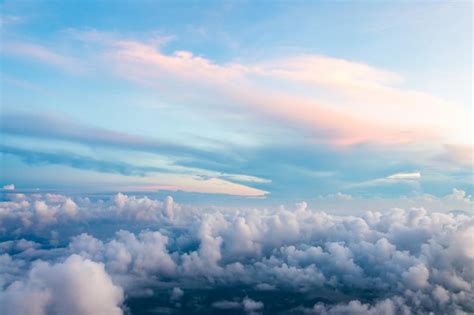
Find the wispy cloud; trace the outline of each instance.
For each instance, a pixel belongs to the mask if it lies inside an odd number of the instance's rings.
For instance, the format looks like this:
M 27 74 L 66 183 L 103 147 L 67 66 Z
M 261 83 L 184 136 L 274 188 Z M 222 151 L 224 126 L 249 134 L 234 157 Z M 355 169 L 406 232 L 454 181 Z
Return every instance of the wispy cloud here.
M 353 183 L 346 185 L 347 188 L 365 188 L 378 186 L 391 185 L 411 185 L 418 186 L 421 178 L 421 172 L 400 172 L 381 178 L 372 179 L 361 182 Z
M 163 173 L 168 172 L 172 172 L 172 170 L 158 167 L 144 166 L 138 166 L 122 162 L 101 160 L 82 155 L 74 154 L 66 152 L 41 152 L 23 149 L 7 146 L 0 146 L 0 152 L 6 154 L 14 155 L 20 158 L 25 163 L 32 165 L 64 165 L 83 170 L 91 170 L 106 173 L 114 173 L 129 176 L 144 176 L 148 173 L 157 172 Z
M 4 112 L 1 118 L 2 123 L 0 127 L 3 133 L 29 137 L 62 140 L 81 143 L 92 146 L 106 146 L 112 148 L 117 148 L 172 155 L 183 156 L 215 160 L 215 156 L 212 156 L 211 152 L 200 149 L 143 136 L 129 134 L 77 122 L 56 114 L 36 114 L 20 112 Z
M 4 27 L 5 26 L 13 24 L 21 23 L 25 19 L 19 16 L 11 15 L 0 15 L 0 26 Z
M 109 39 L 99 50 L 115 70 L 126 79 L 137 81 L 151 87 L 158 87 L 165 92 L 183 97 L 175 87 L 186 87 L 186 92 L 195 101 L 211 98 L 246 108 L 252 108 L 254 115 L 284 122 L 295 128 L 304 130 L 311 133 L 315 140 L 336 144 L 354 144 L 363 142 L 400 143 L 431 140 L 445 137 L 449 139 L 463 134 L 469 127 L 468 119 L 462 109 L 426 93 L 398 88 L 392 86 L 403 80 L 398 74 L 357 62 L 315 55 L 305 55 L 264 61 L 260 63 L 237 63 L 217 64 L 210 60 L 187 51 L 176 51 L 171 54 L 164 54 L 157 45 L 130 39 Z M 307 84 L 318 88 L 318 93 L 298 93 L 291 89 L 282 90 L 276 88 L 278 80 Z M 215 94 L 209 96 L 211 89 Z
M 398 173 L 385 177 L 389 180 L 399 181 L 400 180 L 417 180 L 421 178 L 421 173 L 419 172 L 412 172 L 408 173 Z
M 101 173 L 118 174 L 128 177 L 120 180 L 122 184 L 109 184 L 106 179 L 99 190 L 124 191 L 155 191 L 166 190 L 235 195 L 239 196 L 258 197 L 268 195 L 267 191 L 248 186 L 248 184 L 270 184 L 270 180 L 243 174 L 223 174 L 215 171 L 181 166 L 173 164 L 161 167 L 136 165 L 119 161 L 106 160 L 64 151 L 56 152 L 42 152 L 2 145 L 0 149 L 0 153 L 16 156 L 24 163 L 35 166 L 46 165 L 58 165 L 67 166 L 75 169 L 92 171 Z
M 468 143 L 469 118 L 463 110 L 450 103 L 426 93 L 395 87 L 403 78 L 396 73 L 358 62 L 318 55 L 298 55 L 252 63 L 233 62 L 221 64 L 188 51 L 178 50 L 168 54 L 162 52 L 162 47 L 170 39 L 166 36 L 152 37 L 148 42 L 123 37 L 119 34 L 90 30 L 84 31 L 68 30 L 67 34 L 75 40 L 87 44 L 93 43 L 96 54 L 84 56 L 88 61 L 104 71 L 113 72 L 128 80 L 135 81 L 152 88 L 158 88 L 169 97 L 193 104 L 206 103 L 228 104 L 219 110 L 236 106 L 248 114 L 252 108 L 252 115 L 279 124 L 283 123 L 311 135 L 314 141 L 337 145 L 351 145 L 366 142 L 383 143 L 387 144 L 426 141 L 462 139 Z M 78 64 L 77 59 L 59 54 L 41 45 L 17 42 L 5 45 L 6 51 L 65 68 L 75 68 Z M 291 87 L 295 84 L 300 88 L 308 86 L 304 94 Z M 279 88 L 282 84 L 290 87 L 283 90 Z
M 24 58 L 28 60 L 32 60 L 44 63 L 61 69 L 68 72 L 75 73 L 82 73 L 86 71 L 87 67 L 80 59 L 56 52 L 45 46 L 38 44 L 23 42 L 7 42 L 2 43 L 1 52 L 5 54 Z

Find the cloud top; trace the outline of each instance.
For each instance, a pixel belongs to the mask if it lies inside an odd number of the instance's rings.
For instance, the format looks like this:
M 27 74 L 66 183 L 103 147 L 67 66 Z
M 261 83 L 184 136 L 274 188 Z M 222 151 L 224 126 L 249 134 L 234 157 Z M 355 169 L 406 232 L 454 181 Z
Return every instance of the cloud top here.
M 31 216 L 23 210 L 16 225 L 3 226 L 4 233 L 14 227 L 13 234 L 22 241 L 11 240 L 1 243 L 0 267 L 2 271 L 2 304 L 7 315 L 19 302 L 19 296 L 29 296 L 32 302 L 25 311 L 40 314 L 47 308 L 62 311 L 69 306 L 74 314 L 88 314 L 95 312 L 119 313 L 124 300 L 122 290 L 131 298 L 135 296 L 154 296 L 154 291 L 165 292 L 170 298 L 163 299 L 160 307 L 179 308 L 237 309 L 248 312 L 273 311 L 297 311 L 320 314 L 338 314 L 460 313 L 473 311 L 474 253 L 471 246 L 474 224 L 473 215 L 430 212 L 422 208 L 398 209 L 382 212 L 374 211 L 355 216 L 330 214 L 313 210 L 304 202 L 292 208 L 258 209 L 202 208 L 178 204 L 171 198 L 161 201 L 150 198 L 118 194 L 110 201 L 73 200 L 67 196 L 49 194 L 32 196 L 32 200 L 20 195 L 11 196 L 18 202 L 4 202 L 1 214 L 5 215 L 7 206 L 17 210 L 25 203 L 31 204 Z M 199 306 L 191 297 L 208 292 L 217 292 L 223 287 L 232 296 L 202 298 L 206 303 Z M 271 296 L 280 292 L 300 297 L 276 302 Z M 28 239 L 32 234 L 48 240 L 48 246 Z M 457 190 L 448 198 L 465 199 L 465 194 Z M 87 290 L 83 295 L 75 296 L 77 290 Z M 104 227 L 112 231 L 104 236 Z M 200 287 L 212 291 L 199 291 Z M 81 210 L 87 204 L 87 212 Z M 355 202 L 346 198 L 344 202 Z

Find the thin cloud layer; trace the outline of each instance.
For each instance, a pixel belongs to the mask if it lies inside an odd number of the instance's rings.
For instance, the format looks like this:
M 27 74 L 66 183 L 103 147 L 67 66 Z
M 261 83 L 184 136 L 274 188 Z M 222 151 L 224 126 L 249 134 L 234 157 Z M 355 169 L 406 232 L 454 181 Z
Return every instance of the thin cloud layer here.
M 450 144 L 469 144 L 469 114 L 456 105 L 426 93 L 400 88 L 395 85 L 403 79 L 398 74 L 359 62 L 318 55 L 298 55 L 271 59 L 255 63 L 232 62 L 221 64 L 187 51 L 178 50 L 169 54 L 162 52 L 166 41 L 152 40 L 144 41 L 106 32 L 92 31 L 68 30 L 67 35 L 84 45 L 94 45 L 96 54 L 83 56 L 102 69 L 128 80 L 135 81 L 148 87 L 157 88 L 171 99 L 197 104 L 210 103 L 225 103 L 228 111 L 232 106 L 236 110 L 252 110 L 257 116 L 271 121 L 282 122 L 310 134 L 316 140 L 333 145 L 349 145 L 367 142 L 388 144 L 417 143 L 421 141 L 441 141 Z M 50 52 L 46 47 L 25 43 L 11 43 L 6 47 L 21 48 L 6 50 L 10 53 L 27 56 L 46 62 L 71 58 Z M 319 93 L 300 93 L 293 89 L 283 91 L 276 88 L 282 82 L 290 85 L 303 83 L 318 89 Z
M 57 32 L 55 39 L 31 42 L 8 39 L 4 53 L 9 58 L 25 58 L 67 69 L 70 63 L 79 60 L 90 64 L 90 71 L 79 75 L 65 74 L 72 80 L 95 77 L 104 82 L 113 81 L 112 95 L 126 85 L 123 99 L 94 98 L 94 104 L 118 112 L 116 121 L 110 122 L 106 111 L 97 118 L 89 112 L 79 119 L 73 112 L 69 119 L 59 115 L 56 107 L 40 114 L 14 111 L 14 104 L 9 103 L 2 117 L 2 129 L 11 145 L 1 147 L 11 160 L 39 170 L 46 165 L 66 166 L 89 176 L 105 173 L 120 174 L 121 178 L 107 175 L 109 182 L 124 182 L 113 190 L 171 190 L 251 196 L 264 196 L 290 188 L 294 196 L 312 181 L 311 172 L 323 171 L 349 174 L 348 169 L 366 168 L 367 177 L 336 174 L 324 181 L 336 189 L 361 190 L 373 193 L 377 185 L 391 186 L 385 190 L 396 191 L 390 184 L 407 184 L 407 177 L 383 178 L 390 174 L 411 169 L 423 172 L 423 181 L 412 180 L 403 193 L 415 190 L 439 194 L 442 177 L 449 177 L 451 186 L 466 188 L 470 180 L 472 161 L 471 116 L 468 110 L 440 97 L 409 87 L 402 74 L 360 60 L 307 53 L 294 53 L 250 60 L 236 58 L 222 60 L 177 47 L 170 36 L 136 36 L 127 33 L 100 31 L 92 28 L 78 29 L 68 28 Z M 153 170 L 109 160 L 117 150 L 132 154 L 148 154 L 171 159 L 177 168 L 161 171 L 168 182 L 155 178 L 149 181 L 132 180 L 128 177 L 145 175 Z M 73 152 L 63 152 L 62 156 L 52 156 L 43 151 L 27 152 L 18 146 L 39 139 L 48 146 L 63 147 L 65 141 L 71 148 L 86 147 L 95 153 L 89 156 Z M 182 173 L 178 168 L 186 166 L 200 167 L 204 172 L 189 170 L 196 178 L 177 179 Z M 302 166 L 307 168 L 298 182 L 291 170 Z M 122 111 L 139 113 L 138 124 Z M 7 181 L 18 179 L 20 171 L 13 169 Z M 296 152 L 288 158 L 288 149 Z M 70 61 L 53 63 L 52 59 Z M 309 154 L 305 159 L 298 154 Z M 315 160 L 321 154 L 323 161 Z M 331 161 L 341 161 L 334 166 Z M 56 103 L 53 98 L 46 101 Z
M 444 136 L 461 135 L 468 130 L 469 122 L 462 110 L 444 101 L 423 93 L 398 89 L 384 84 L 399 79 L 397 75 L 365 64 L 321 56 L 301 56 L 291 57 L 286 60 L 272 60 L 259 64 L 243 64 L 233 63 L 221 65 L 186 51 L 177 51 L 171 55 L 163 54 L 155 44 L 125 39 L 110 40 L 106 39 L 99 44 L 105 44 L 105 55 L 115 61 L 115 65 L 121 75 L 128 79 L 137 81 L 147 85 L 155 86 L 170 93 L 174 93 L 168 79 L 175 84 L 194 87 L 190 91 L 202 91 L 205 95 L 209 89 L 217 89 L 217 97 L 245 107 L 250 107 L 258 113 L 276 120 L 286 121 L 293 127 L 309 130 L 315 138 L 322 138 L 330 144 L 354 144 L 364 142 L 393 143 L 401 143 L 431 140 Z M 327 92 L 309 97 L 293 93 L 276 90 L 269 84 L 263 85 L 259 77 L 292 81 L 302 81 L 335 91 L 345 98 L 328 103 L 319 101 L 327 99 Z M 457 121 L 460 125 L 454 126 L 447 122 Z M 413 115 L 406 115 L 409 109 Z

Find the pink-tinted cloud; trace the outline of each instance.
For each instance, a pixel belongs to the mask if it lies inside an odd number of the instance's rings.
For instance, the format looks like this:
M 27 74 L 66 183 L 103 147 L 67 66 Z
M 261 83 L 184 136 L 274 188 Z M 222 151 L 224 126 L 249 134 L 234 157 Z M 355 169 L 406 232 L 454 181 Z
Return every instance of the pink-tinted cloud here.
M 204 180 L 189 176 L 169 176 L 169 174 L 165 180 L 156 178 L 152 178 L 149 180 L 150 184 L 146 185 L 135 185 L 128 187 L 124 187 L 123 190 L 130 191 L 158 191 L 162 190 L 175 191 L 181 191 L 203 193 L 220 194 L 249 197 L 265 197 L 269 192 L 263 190 L 217 178 L 210 178 Z
M 474 167 L 474 149 L 472 145 L 449 144 L 444 146 L 444 152 L 437 156 L 437 160 L 450 163 L 455 163 L 456 165 L 468 167 Z
M 101 69 L 114 72 L 127 79 L 157 89 L 170 99 L 176 99 L 193 106 L 204 104 L 213 104 L 221 110 L 233 110 L 264 120 L 282 128 L 289 128 L 303 132 L 311 142 L 342 146 L 364 143 L 394 144 L 417 143 L 471 143 L 470 130 L 471 122 L 469 113 L 455 105 L 423 92 L 396 87 L 403 79 L 398 74 L 362 63 L 316 55 L 303 55 L 272 59 L 257 63 L 245 63 L 239 62 L 220 64 L 187 51 L 176 51 L 170 54 L 163 53 L 161 47 L 169 38 L 154 37 L 148 42 L 121 38 L 119 34 L 92 31 L 82 32 L 71 32 L 75 40 L 93 44 L 101 60 L 91 60 Z M 66 68 L 76 68 L 75 59 L 57 54 L 41 46 L 22 43 L 9 43 L 5 49 L 12 53 L 34 58 L 43 62 Z
M 436 140 L 443 136 L 448 138 L 462 135 L 469 124 L 467 114 L 455 106 L 425 93 L 395 88 L 386 84 L 397 83 L 403 80 L 396 74 L 375 68 L 365 64 L 321 56 L 304 56 L 249 65 L 236 63 L 220 65 L 186 51 L 178 51 L 170 55 L 164 54 L 155 46 L 131 40 L 118 40 L 112 43 L 114 49 L 105 48 L 107 56 L 115 61 L 114 66 L 119 73 L 127 78 L 164 90 L 182 88 L 184 93 L 196 92 L 191 97 L 214 98 L 224 103 L 231 103 L 252 111 L 257 115 L 285 124 L 289 127 L 309 131 L 312 138 L 317 141 L 338 145 L 347 145 L 365 142 L 388 143 L 403 143 Z M 307 93 L 300 93 L 262 82 L 266 80 L 282 80 L 288 84 L 292 82 L 322 88 L 323 92 Z M 327 92 L 337 96 L 326 97 Z

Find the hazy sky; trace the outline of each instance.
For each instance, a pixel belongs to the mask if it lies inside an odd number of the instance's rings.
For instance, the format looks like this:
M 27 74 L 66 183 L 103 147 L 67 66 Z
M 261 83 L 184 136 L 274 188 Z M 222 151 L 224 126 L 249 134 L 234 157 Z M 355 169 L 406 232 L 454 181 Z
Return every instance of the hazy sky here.
M 18 189 L 65 189 L 81 191 L 147 191 L 166 190 L 266 198 L 277 201 L 309 200 L 321 196 L 357 196 L 366 200 L 379 197 L 396 198 L 425 195 L 444 196 L 456 188 L 473 194 L 472 99 L 472 6 L 471 1 L 435 2 L 269 2 L 225 2 L 91 1 L 3 1 L 1 5 L 1 184 L 15 184 Z

